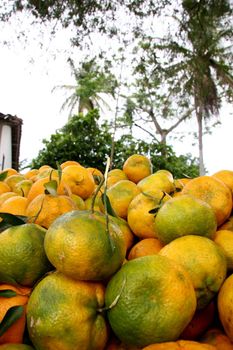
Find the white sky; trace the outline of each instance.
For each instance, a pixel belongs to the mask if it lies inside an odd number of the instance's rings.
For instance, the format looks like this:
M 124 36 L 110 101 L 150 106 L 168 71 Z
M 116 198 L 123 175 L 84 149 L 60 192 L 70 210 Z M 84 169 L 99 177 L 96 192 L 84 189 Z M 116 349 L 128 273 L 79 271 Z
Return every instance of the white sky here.
M 75 83 L 70 74 L 70 67 L 66 60 L 66 56 L 62 53 L 64 49 L 70 48 L 69 42 L 69 38 L 64 32 L 60 32 L 53 42 L 46 42 L 46 38 L 44 38 L 45 46 L 43 50 L 39 48 L 38 41 L 33 38 L 29 41 L 29 45 L 23 48 L 21 44 L 15 39 L 10 47 L 5 46 L 1 46 L 0 65 L 0 113 L 15 115 L 23 120 L 23 124 L 20 155 L 20 160 L 28 159 L 28 161 L 37 156 L 38 152 L 42 147 L 42 139 L 47 138 L 66 123 L 69 111 L 60 113 L 60 109 L 65 97 L 62 91 L 51 92 L 53 88 L 58 85 Z M 233 160 L 232 156 L 233 142 L 232 132 L 233 130 L 232 106 L 226 105 L 222 110 L 220 116 L 221 124 L 213 129 L 213 133 L 204 137 L 204 154 L 205 166 L 210 174 L 222 169 L 226 169 L 233 170 Z M 194 156 L 198 156 L 198 145 L 193 146 L 189 136 L 182 142 L 176 141 L 173 145 L 175 151 L 179 154 L 185 154 L 189 152 Z M 14 38 L 14 29 L 6 24 L 0 28 L 1 32 L 1 39 L 10 38 Z M 188 131 L 196 128 L 195 120 L 191 125 L 184 125 L 183 130 Z M 30 64 L 32 57 L 34 62 Z M 56 53 L 56 57 L 52 54 Z

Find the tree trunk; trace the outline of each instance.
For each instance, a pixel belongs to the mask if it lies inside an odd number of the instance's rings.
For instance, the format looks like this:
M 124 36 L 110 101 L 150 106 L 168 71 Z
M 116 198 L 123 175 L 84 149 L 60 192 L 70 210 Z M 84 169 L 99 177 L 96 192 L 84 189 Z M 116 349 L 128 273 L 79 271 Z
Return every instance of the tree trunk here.
M 200 109 L 196 110 L 196 114 L 198 125 L 198 137 L 199 155 L 199 175 L 201 176 L 205 175 L 204 159 L 203 154 L 203 117 L 202 108 L 198 108 Z

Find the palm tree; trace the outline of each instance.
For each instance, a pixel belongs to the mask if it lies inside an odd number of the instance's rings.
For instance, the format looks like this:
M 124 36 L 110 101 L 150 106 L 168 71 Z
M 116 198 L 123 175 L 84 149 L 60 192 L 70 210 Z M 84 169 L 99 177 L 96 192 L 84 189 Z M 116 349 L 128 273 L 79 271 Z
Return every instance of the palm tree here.
M 64 85 L 56 87 L 72 91 L 72 94 L 67 98 L 62 105 L 61 109 L 69 108 L 69 118 L 73 112 L 75 107 L 78 106 L 78 114 L 81 113 L 87 112 L 95 108 L 103 109 L 102 106 L 110 107 L 106 101 L 107 95 L 114 97 L 116 86 L 117 88 L 117 83 L 116 79 L 113 74 L 109 72 L 107 67 L 105 71 L 95 62 L 95 58 L 88 61 L 83 61 L 81 64 L 79 69 L 76 68 L 72 59 L 70 57 L 68 60 L 72 73 L 74 76 L 76 84 L 74 85 Z
M 175 75 L 178 76 L 185 92 L 193 99 L 193 103 L 198 126 L 199 156 L 199 170 L 201 176 L 205 174 L 203 154 L 203 123 L 205 119 L 207 122 L 210 117 L 218 115 L 223 98 L 232 98 L 233 92 L 233 87 L 232 64 L 233 58 L 232 45 L 228 45 L 228 41 L 232 39 L 233 32 L 232 21 L 232 10 L 227 0 L 208 0 L 204 1 L 188 0 L 182 0 L 182 18 L 174 17 L 179 23 L 180 32 L 176 34 L 176 39 L 169 37 L 160 45 L 156 47 L 170 53 L 168 62 L 165 68 L 169 76 Z

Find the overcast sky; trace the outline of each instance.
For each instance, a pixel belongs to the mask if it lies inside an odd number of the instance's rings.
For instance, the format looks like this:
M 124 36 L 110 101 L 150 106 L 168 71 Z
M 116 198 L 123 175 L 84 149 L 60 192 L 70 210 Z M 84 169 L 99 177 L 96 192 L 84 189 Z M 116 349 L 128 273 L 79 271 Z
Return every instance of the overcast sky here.
M 45 44 L 44 48 L 40 49 L 38 41 L 31 38 L 28 45 L 23 48 L 14 36 L 14 28 L 7 25 L 0 27 L 1 33 L 1 38 L 13 38 L 12 45 L 1 47 L 0 64 L 0 76 L 1 80 L 0 89 L 0 113 L 15 115 L 23 120 L 23 124 L 20 155 L 20 161 L 26 159 L 29 161 L 38 154 L 38 152 L 42 147 L 42 139 L 47 138 L 66 123 L 68 115 L 68 111 L 60 112 L 61 105 L 64 101 L 65 97 L 63 92 L 58 90 L 54 92 L 51 91 L 55 86 L 63 84 L 74 84 L 73 77 L 71 77 L 69 66 L 63 53 L 65 49 L 70 47 L 69 39 L 65 33 L 61 31 L 52 42 L 48 41 L 44 38 Z M 226 169 L 233 170 L 233 163 L 232 156 L 233 142 L 232 133 L 233 127 L 232 106 L 226 105 L 222 110 L 220 114 L 221 125 L 214 128 L 212 135 L 208 135 L 204 137 L 204 154 L 205 166 L 210 174 L 222 169 Z M 198 155 L 198 145 L 192 145 L 192 141 L 188 135 L 183 142 L 176 141 L 173 145 L 175 151 L 179 154 L 191 153 L 194 157 Z M 197 128 L 194 120 L 192 124 L 183 125 L 182 129 L 188 134 L 189 131 Z

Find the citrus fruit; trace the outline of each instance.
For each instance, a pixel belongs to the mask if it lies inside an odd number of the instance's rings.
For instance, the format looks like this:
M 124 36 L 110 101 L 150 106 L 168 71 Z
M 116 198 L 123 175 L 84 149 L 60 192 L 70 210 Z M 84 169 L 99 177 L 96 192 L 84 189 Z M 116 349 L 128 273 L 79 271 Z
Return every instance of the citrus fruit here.
M 39 172 L 39 170 L 37 169 L 31 169 L 29 170 L 25 173 L 24 174 L 25 179 L 30 179 L 34 181 L 35 177 Z
M 188 182 L 184 187 L 182 191 L 183 194 L 190 194 L 202 200 L 207 202 L 213 209 L 216 216 L 217 222 L 218 227 L 225 222 L 229 217 L 231 213 L 232 209 L 232 195 L 231 191 L 223 182 L 212 176 L 205 176 L 201 176 L 193 179 Z
M 30 224 L 25 224 L 11 227 L 1 232 L 0 237 L 0 282 L 9 283 L 17 283 L 24 286 L 33 286 L 36 281 L 43 276 L 46 272 L 50 271 L 52 267 L 47 258 L 44 249 L 44 239 L 46 230 L 38 225 L 32 223 Z
M 27 304 L 31 289 L 26 287 L 18 286 L 14 286 L 7 284 L 0 284 L 0 325 L 8 310 L 13 307 L 18 306 L 23 306 L 21 312 L 15 319 L 15 320 L 7 330 L 0 337 L 0 344 L 9 343 L 20 343 L 23 341 L 23 337 L 25 329 L 26 321 L 26 304 Z M 1 332 L 1 326 L 0 329 Z
M 231 215 L 219 228 L 219 230 L 228 230 L 233 231 L 233 216 Z
M 0 345 L 0 350 L 34 350 L 34 348 L 29 345 L 25 344 L 9 343 L 7 344 Z
M 193 318 L 181 334 L 180 339 L 190 340 L 194 340 L 199 339 L 202 334 L 207 331 L 208 328 L 213 324 L 215 317 L 215 313 L 216 309 L 214 300 L 212 300 L 207 306 L 201 309 L 197 310 L 196 311 L 193 317 Z
M 129 180 L 134 182 L 137 183 L 144 178 L 152 174 L 152 166 L 151 162 L 149 158 L 143 155 L 139 154 L 134 154 L 127 158 L 123 165 L 123 170 L 124 172 L 127 176 Z
M 164 245 L 156 238 L 145 238 L 138 242 L 133 246 L 129 252 L 128 256 L 128 260 L 131 260 L 140 257 L 148 255 L 153 255 L 158 253 Z
M 110 220 L 114 223 L 118 225 L 123 235 L 124 241 L 125 241 L 126 251 L 127 251 L 130 249 L 134 242 L 134 237 L 135 237 L 128 224 L 127 221 L 119 217 L 117 217 L 109 216 Z
M 157 237 L 164 243 L 168 243 L 179 237 L 187 235 L 198 235 L 212 238 L 217 229 L 217 225 L 215 215 L 209 204 L 201 200 L 190 195 L 180 195 L 169 200 L 164 203 L 157 213 L 154 220 L 155 229 Z
M 215 243 L 221 247 L 226 257 L 227 261 L 227 269 L 232 271 L 233 269 L 233 232 L 229 230 L 218 230 L 215 234 L 213 239 Z
M 64 195 L 41 194 L 35 197 L 28 205 L 26 211 L 26 215 L 29 219 L 29 222 L 33 222 L 46 228 L 50 226 L 55 219 L 64 213 L 77 209 L 75 202 L 68 196 Z
M 103 285 L 99 283 L 79 281 L 71 279 L 60 273 L 55 272 L 47 276 L 39 282 L 33 290 L 28 303 L 27 312 L 27 316 L 28 332 L 31 340 L 37 350 L 71 350 L 78 349 L 87 350 L 91 349 L 100 350 L 104 350 L 107 340 L 107 328 L 105 320 L 101 311 L 104 305 L 104 289 Z
M 92 175 L 87 169 L 80 165 L 70 165 L 66 167 L 65 167 L 62 172 L 62 179 L 69 187 L 72 193 L 73 193 L 80 196 L 84 200 L 90 196 L 93 192 L 95 188 L 95 183 L 94 179 Z
M 72 165 L 80 165 L 80 163 L 76 161 L 69 160 L 67 161 L 66 161 L 62 163 L 61 164 L 60 166 L 62 170 L 66 167 Z
M 229 170 L 221 170 L 211 175 L 214 177 L 220 180 L 227 185 L 230 189 L 233 194 L 233 171 Z
M 107 195 L 110 201 L 112 207 L 117 216 L 122 217 L 120 218 L 126 219 L 127 217 L 128 208 L 130 203 L 135 196 L 140 193 L 140 191 L 135 183 L 129 180 L 121 180 L 113 185 L 109 188 L 107 190 Z
M 156 172 L 152 174 L 139 181 L 137 185 L 141 191 L 142 192 L 152 191 L 156 190 L 160 190 L 165 192 L 169 194 L 175 190 L 174 182 L 173 177 L 171 179 L 171 173 L 161 172 Z
M 28 201 L 30 202 L 37 196 L 45 193 L 45 186 L 49 181 L 53 180 L 57 181 L 57 194 L 67 195 L 71 195 L 71 191 L 68 185 L 63 181 L 58 182 L 58 176 L 56 173 L 52 173 L 54 174 L 50 177 L 47 176 L 42 178 L 35 181 L 31 187 L 27 195 Z
M 175 340 L 191 320 L 194 314 L 196 307 L 196 299 L 194 289 L 190 278 L 186 271 L 179 265 L 165 257 L 158 255 L 151 255 L 132 260 L 124 264 L 119 271 L 114 274 L 107 285 L 105 297 L 105 303 L 107 310 L 107 314 L 112 330 L 120 340 L 124 343 L 141 347 L 154 343 Z
M 8 192 L 2 193 L 0 195 L 0 206 L 1 206 L 3 202 L 9 198 L 16 196 L 18 195 L 14 192 L 10 192 L 12 191 Z
M 0 170 L 0 174 L 4 172 L 4 173 L 7 172 L 7 177 L 9 177 L 9 176 L 18 174 L 18 171 L 16 169 L 12 168 L 7 168 L 3 169 L 1 172 Z
M 106 216 L 98 212 L 82 211 L 77 210 L 64 214 L 55 220 L 46 233 L 45 240 L 45 250 L 48 257 L 52 264 L 62 273 L 75 279 L 86 280 L 99 280 L 106 279 L 118 270 L 125 258 L 125 243 L 122 232 L 118 226 L 109 221 L 107 226 Z
M 188 235 L 176 239 L 163 247 L 158 254 L 164 256 L 181 265 L 187 270 L 192 280 L 196 293 L 198 309 L 205 307 L 217 293 L 223 282 L 226 276 L 226 272 L 227 268 L 225 255 L 219 246 L 209 238 L 195 235 Z
M 4 181 L 0 181 L 0 194 L 6 193 L 12 191 L 10 186 L 6 183 Z
M 233 276 L 232 274 L 228 277 L 227 277 L 222 286 L 218 294 L 218 301 L 217 301 L 219 317 L 226 334 L 230 339 L 233 343 L 233 316 L 232 318 L 233 312 L 233 302 L 232 304 L 233 296 Z
M 15 215 L 21 215 L 25 216 L 26 214 L 26 210 L 28 205 L 28 201 L 26 197 L 21 197 L 23 196 L 15 195 L 17 196 L 12 196 L 4 201 L 1 205 L 0 207 L 0 211 L 5 213 L 9 213 Z
M 27 197 L 29 191 L 33 183 L 34 182 L 30 179 L 25 179 L 21 181 L 16 184 L 15 187 L 14 191 L 19 195 L 24 196 L 22 197 Z
M 167 195 L 165 197 L 163 191 L 149 191 L 146 193 L 140 193 L 135 196 L 130 203 L 128 207 L 127 220 L 130 227 L 134 234 L 141 239 L 148 238 L 154 238 L 157 236 L 155 227 L 154 222 L 154 214 L 149 211 L 159 208 L 161 200 L 163 203 L 171 197 Z
M 9 176 L 3 181 L 10 187 L 10 188 L 13 192 L 15 191 L 15 187 L 17 183 L 23 180 L 25 180 L 24 176 L 21 174 L 17 174 Z
M 128 178 L 126 174 L 125 174 L 123 170 L 119 169 L 113 169 L 109 171 L 107 177 L 107 188 L 109 188 L 116 183 L 122 180 L 128 180 Z
M 159 344 L 153 344 L 146 347 L 141 350 L 216 350 L 218 349 L 214 346 L 209 344 L 205 344 L 195 341 L 183 340 L 179 340 L 175 342 L 167 342 Z
M 77 209 L 81 210 L 85 210 L 86 206 L 85 207 L 85 202 L 80 196 L 73 194 L 70 195 L 70 196 L 72 200 L 75 204 Z
M 226 335 L 222 329 L 214 328 L 210 328 L 200 339 L 201 342 L 210 344 L 216 346 L 217 350 L 233 350 L 233 344 L 230 340 Z

